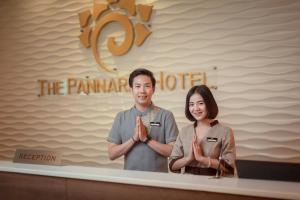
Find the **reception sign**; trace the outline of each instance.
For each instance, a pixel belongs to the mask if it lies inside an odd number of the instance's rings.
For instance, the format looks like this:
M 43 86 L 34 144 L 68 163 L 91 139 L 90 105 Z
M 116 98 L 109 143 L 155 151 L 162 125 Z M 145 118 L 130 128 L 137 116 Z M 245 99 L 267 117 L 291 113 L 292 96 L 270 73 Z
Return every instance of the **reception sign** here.
M 22 163 L 34 164 L 53 165 L 61 165 L 61 154 L 58 152 L 44 150 L 26 149 L 17 149 L 14 157 L 13 162 Z

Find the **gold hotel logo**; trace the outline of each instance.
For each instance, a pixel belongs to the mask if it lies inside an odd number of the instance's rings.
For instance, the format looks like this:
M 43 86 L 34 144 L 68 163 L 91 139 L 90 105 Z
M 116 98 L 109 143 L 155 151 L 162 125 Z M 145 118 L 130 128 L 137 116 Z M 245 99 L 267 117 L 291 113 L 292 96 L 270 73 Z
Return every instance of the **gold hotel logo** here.
M 152 6 L 139 4 L 135 6 L 135 0 L 107 0 L 108 4 L 96 3 L 94 0 L 94 6 L 92 11 L 88 10 L 82 11 L 79 15 L 81 29 L 80 42 L 87 48 L 91 47 L 96 61 L 99 65 L 99 69 L 109 72 L 116 73 L 117 69 L 108 66 L 103 63 L 97 47 L 98 39 L 102 30 L 109 24 L 113 22 L 117 22 L 121 25 L 125 32 L 124 39 L 120 44 L 116 44 L 116 38 L 110 36 L 107 43 L 108 49 L 113 55 L 118 56 L 126 54 L 131 49 L 134 43 L 137 46 L 141 46 L 143 43 L 151 33 L 145 26 L 150 19 L 152 11 Z M 92 94 L 118 92 L 129 92 L 128 77 L 106 78 L 92 78 L 87 76 L 86 78 L 69 78 L 66 80 L 38 80 L 39 86 L 39 97 L 50 95 Z M 169 73 L 159 72 L 157 76 L 157 83 L 159 88 L 163 91 L 165 90 L 172 91 L 180 88 L 183 89 L 189 88 L 197 84 L 206 84 L 206 73 L 201 71 L 193 72 L 188 72 Z M 137 21 L 137 23 L 133 23 L 132 21 Z
M 79 37 L 82 44 L 87 48 L 91 47 L 94 56 L 96 61 L 99 65 L 99 67 L 103 69 L 108 72 L 116 72 L 117 69 L 108 66 L 103 63 L 101 59 L 101 56 L 97 47 L 97 43 L 101 32 L 109 23 L 116 22 L 121 25 L 125 32 L 124 40 L 121 44 L 117 44 L 114 37 L 109 37 L 108 39 L 107 46 L 110 53 L 115 56 L 120 56 L 126 54 L 130 50 L 133 45 L 133 43 L 137 46 L 141 46 L 143 43 L 151 33 L 146 27 L 145 23 L 149 22 L 152 12 L 152 6 L 146 5 L 141 4 L 135 5 L 135 0 L 107 0 L 107 4 L 97 3 L 94 1 L 93 11 L 89 10 L 86 10 L 80 13 L 79 12 L 79 17 L 81 29 L 81 34 Z M 138 12 L 139 17 L 138 21 L 142 21 L 133 24 L 129 17 L 136 16 Z M 126 11 L 126 14 L 120 12 L 122 9 Z M 94 28 L 90 27 L 90 24 L 94 24 Z M 94 23 L 89 23 L 92 19 Z

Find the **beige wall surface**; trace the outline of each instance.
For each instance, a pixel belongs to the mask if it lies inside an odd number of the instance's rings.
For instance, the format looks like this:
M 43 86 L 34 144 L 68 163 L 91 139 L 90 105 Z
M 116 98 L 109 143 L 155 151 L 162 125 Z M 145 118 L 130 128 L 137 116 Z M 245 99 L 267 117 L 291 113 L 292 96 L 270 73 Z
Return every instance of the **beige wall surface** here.
M 80 29 L 78 12 L 93 8 L 93 1 L 87 0 L 42 1 L 38 0 L 7 0 L 0 3 L 0 160 L 12 160 L 16 148 L 48 149 L 63 152 L 63 164 L 121 168 L 123 163 L 122 159 L 113 162 L 108 159 L 106 149 L 106 138 L 116 113 L 131 107 L 133 103 L 130 93 L 122 92 L 101 93 L 86 95 L 78 94 L 37 96 L 40 92 L 38 80 L 66 80 L 70 78 L 86 79 L 86 77 L 103 79 L 116 78 L 128 75 L 130 71 L 138 67 L 147 66 L 156 74 L 162 71 L 166 74 L 188 72 L 207 72 L 207 84 L 217 86 L 213 92 L 220 108 L 218 120 L 234 129 L 238 158 L 263 160 L 284 161 L 300 163 L 300 6 L 300 1 L 296 0 L 200 0 L 140 0 L 136 3 L 150 4 L 154 6 L 148 28 L 153 32 L 141 47 L 133 46 L 127 54 L 120 56 L 114 56 L 107 50 L 105 38 L 100 39 L 98 45 L 105 63 L 118 68 L 118 72 L 114 75 L 99 68 L 90 49 L 85 48 L 79 41 Z M 188 89 L 162 90 L 158 88 L 154 97 L 154 104 L 172 110 L 180 129 L 189 123 L 184 117 L 184 100 Z M 117 25 L 110 24 L 100 36 L 114 34 L 121 42 L 124 35 Z M 97 3 L 107 3 L 100 0 Z

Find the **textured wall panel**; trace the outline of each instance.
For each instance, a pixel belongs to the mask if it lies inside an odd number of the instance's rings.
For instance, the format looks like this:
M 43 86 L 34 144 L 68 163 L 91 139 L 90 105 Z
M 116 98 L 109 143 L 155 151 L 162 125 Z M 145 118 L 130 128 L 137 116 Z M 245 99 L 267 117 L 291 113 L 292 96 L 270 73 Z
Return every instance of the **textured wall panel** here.
M 138 3 L 153 3 L 154 9 L 150 23 L 152 34 L 141 47 L 133 47 L 129 53 L 120 57 L 112 56 L 107 50 L 105 41 L 101 41 L 99 45 L 103 54 L 103 61 L 119 69 L 117 76 L 127 75 L 133 68 L 147 65 L 155 74 L 162 70 L 166 73 L 206 71 L 208 83 L 219 87 L 213 92 L 220 107 L 220 121 L 232 127 L 235 133 L 238 158 L 279 161 L 300 162 L 300 11 L 300 0 L 254 0 L 250 1 L 238 0 L 176 0 L 142 1 Z M 83 47 L 78 38 L 80 31 L 78 12 L 94 7 L 92 1 L 67 0 L 63 1 L 13 0 L 0 1 L 0 74 L 0 159 L 11 160 L 16 148 L 32 148 L 58 150 L 63 153 L 64 164 L 83 165 L 121 168 L 122 159 L 112 162 L 108 160 L 106 149 L 106 138 L 116 112 L 129 108 L 133 103 L 130 93 L 116 93 L 88 95 L 74 95 L 38 97 L 39 87 L 37 80 L 65 80 L 69 78 L 109 78 L 111 75 L 99 70 L 90 50 Z M 187 90 L 163 91 L 158 90 L 154 96 L 154 101 L 157 105 L 170 109 L 174 113 L 180 128 L 188 123 L 184 115 L 184 100 Z M 108 26 L 104 34 L 108 34 L 116 29 Z M 121 30 L 117 35 L 121 41 L 123 34 Z

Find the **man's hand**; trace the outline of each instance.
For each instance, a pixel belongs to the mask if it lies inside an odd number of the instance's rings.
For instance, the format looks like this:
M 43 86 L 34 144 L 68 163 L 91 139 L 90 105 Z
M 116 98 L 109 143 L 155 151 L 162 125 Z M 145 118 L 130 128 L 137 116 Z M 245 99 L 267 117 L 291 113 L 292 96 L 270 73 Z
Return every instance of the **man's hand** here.
M 136 142 L 140 141 L 139 132 L 140 128 L 140 124 L 139 120 L 140 122 L 140 118 L 138 115 L 136 118 L 136 122 L 135 131 L 133 137 L 134 141 Z
M 138 130 L 138 134 L 140 141 L 144 142 L 147 138 L 147 134 L 148 136 L 147 130 L 141 119 L 142 118 L 138 116 L 137 118 Z

